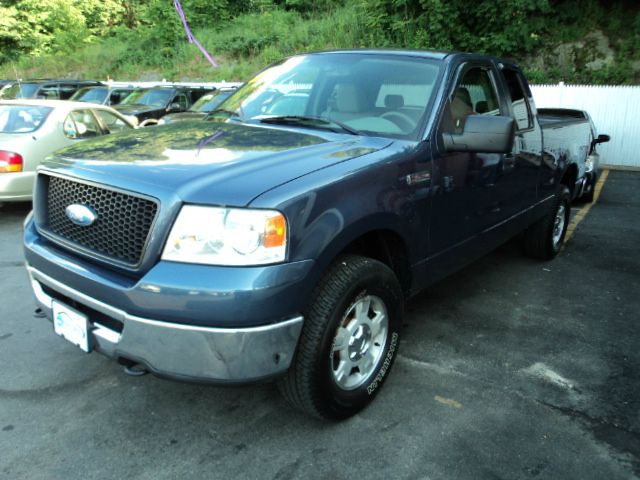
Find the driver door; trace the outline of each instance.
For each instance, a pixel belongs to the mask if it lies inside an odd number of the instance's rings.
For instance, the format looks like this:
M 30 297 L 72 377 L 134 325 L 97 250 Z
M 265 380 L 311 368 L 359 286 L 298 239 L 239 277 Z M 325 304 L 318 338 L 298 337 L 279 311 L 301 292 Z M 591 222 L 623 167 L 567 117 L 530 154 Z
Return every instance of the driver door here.
M 443 147 L 434 153 L 434 176 L 435 192 L 432 202 L 429 250 L 431 255 L 437 255 L 456 246 L 460 246 L 498 223 L 501 218 L 498 190 L 502 186 L 505 173 L 503 154 L 474 152 L 445 152 Z M 441 138 L 443 133 L 461 133 L 464 127 L 466 117 L 470 115 L 500 115 L 506 112 L 496 87 L 497 73 L 492 63 L 481 63 L 465 64 L 459 67 L 457 78 L 441 115 L 436 138 Z

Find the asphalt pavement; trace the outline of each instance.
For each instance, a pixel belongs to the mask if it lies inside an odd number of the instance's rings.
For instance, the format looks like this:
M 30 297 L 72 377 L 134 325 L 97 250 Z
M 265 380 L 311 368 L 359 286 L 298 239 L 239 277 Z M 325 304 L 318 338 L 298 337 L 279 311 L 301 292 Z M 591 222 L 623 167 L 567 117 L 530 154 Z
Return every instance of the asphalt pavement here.
M 640 477 L 640 172 L 610 172 L 598 202 L 581 221 L 560 257 L 544 264 L 523 257 L 516 240 L 434 286 L 410 302 L 399 357 L 383 390 L 369 408 L 343 423 L 322 423 L 290 410 L 272 384 L 227 388 L 181 384 L 148 376 L 127 377 L 116 363 L 98 354 L 86 354 L 53 333 L 51 324 L 32 315 L 34 304 L 23 264 L 21 229 L 28 205 L 0 206 L 0 478 L 5 479 L 258 479 L 532 479 L 625 479 Z

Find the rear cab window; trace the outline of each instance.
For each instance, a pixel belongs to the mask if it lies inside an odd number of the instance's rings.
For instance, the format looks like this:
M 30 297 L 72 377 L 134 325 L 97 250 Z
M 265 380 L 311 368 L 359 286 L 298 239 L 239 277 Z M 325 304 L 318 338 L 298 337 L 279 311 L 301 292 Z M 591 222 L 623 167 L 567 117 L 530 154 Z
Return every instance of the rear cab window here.
M 39 90 L 37 94 L 37 98 L 47 99 L 48 100 L 52 100 L 61 99 L 60 92 L 60 86 L 57 84 L 48 84 L 50 85 L 45 85 Z

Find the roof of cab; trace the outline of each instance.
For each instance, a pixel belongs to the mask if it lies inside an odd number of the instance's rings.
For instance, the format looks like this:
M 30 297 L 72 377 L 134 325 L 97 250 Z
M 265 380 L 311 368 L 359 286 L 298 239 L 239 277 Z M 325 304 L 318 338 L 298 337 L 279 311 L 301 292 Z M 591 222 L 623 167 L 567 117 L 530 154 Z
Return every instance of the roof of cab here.
M 343 50 L 337 50 L 325 51 L 311 52 L 311 54 L 358 54 L 379 55 L 381 54 L 386 55 L 409 56 L 441 60 L 452 54 L 452 52 L 447 52 L 428 50 L 389 49 L 347 49 Z
M 409 57 L 414 57 L 451 62 L 460 59 L 468 59 L 492 61 L 498 63 L 504 63 L 517 66 L 517 62 L 510 59 L 500 58 L 494 56 L 476 53 L 453 51 L 449 52 L 430 50 L 392 49 L 349 49 L 347 50 L 338 50 L 311 52 L 311 54 L 339 54 L 343 53 L 352 54 L 377 55 L 389 55 Z

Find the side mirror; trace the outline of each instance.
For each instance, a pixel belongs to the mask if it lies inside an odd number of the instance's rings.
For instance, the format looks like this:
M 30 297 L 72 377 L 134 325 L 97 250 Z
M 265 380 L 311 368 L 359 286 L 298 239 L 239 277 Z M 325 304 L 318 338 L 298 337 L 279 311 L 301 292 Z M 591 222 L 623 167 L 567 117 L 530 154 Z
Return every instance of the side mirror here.
M 170 104 L 169 108 L 166 110 L 171 113 L 174 112 L 178 112 L 182 111 L 182 108 L 180 104 L 176 102 Z
M 605 134 L 601 134 L 596 138 L 598 139 L 594 139 L 594 144 L 605 143 L 609 142 L 610 140 L 610 136 Z
M 514 140 L 514 118 L 503 116 L 477 115 L 468 115 L 466 119 L 462 134 L 443 133 L 443 141 L 445 150 L 449 152 L 505 153 L 511 152 Z

